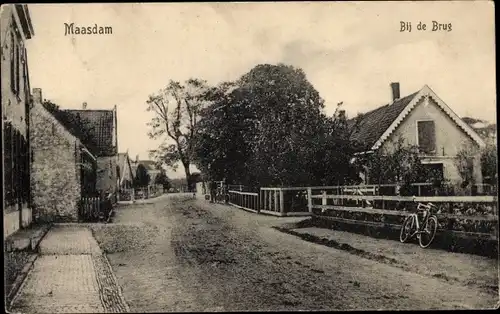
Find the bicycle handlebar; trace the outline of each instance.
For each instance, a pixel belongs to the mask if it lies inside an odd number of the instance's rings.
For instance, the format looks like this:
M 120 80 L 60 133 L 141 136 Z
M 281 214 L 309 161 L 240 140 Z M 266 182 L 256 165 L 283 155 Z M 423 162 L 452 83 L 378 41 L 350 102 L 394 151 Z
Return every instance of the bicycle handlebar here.
M 421 209 L 429 210 L 437 208 L 437 206 L 429 202 L 430 203 L 425 204 L 423 203 L 419 203 L 417 207 L 418 210 L 423 210 Z

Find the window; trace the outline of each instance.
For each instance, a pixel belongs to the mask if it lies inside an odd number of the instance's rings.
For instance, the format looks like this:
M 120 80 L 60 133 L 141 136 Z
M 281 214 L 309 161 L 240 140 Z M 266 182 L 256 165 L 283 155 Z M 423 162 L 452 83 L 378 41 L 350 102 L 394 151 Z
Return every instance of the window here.
M 16 45 L 16 67 L 15 71 L 16 77 L 16 95 L 20 96 L 19 95 L 20 91 L 20 68 L 21 60 L 20 53 L 20 49 L 19 45 Z
M 417 121 L 418 142 L 419 152 L 428 155 L 436 155 L 436 143 L 435 126 L 434 121 Z
M 12 152 L 13 154 L 12 145 L 12 127 L 11 123 L 7 122 L 4 125 L 4 138 L 3 136 L 4 144 L 4 150 L 3 154 L 4 162 L 4 176 L 5 202 L 7 206 L 14 204 L 13 189 L 13 185 L 12 187 L 13 179 L 13 170 L 12 165 L 13 159 Z
M 23 203 L 30 202 L 30 196 L 29 152 L 29 146 L 27 141 L 18 130 L 17 130 L 9 123 L 4 124 L 4 152 L 3 156 L 4 160 L 4 171 L 5 184 L 4 188 L 5 192 L 5 203 L 8 206 L 18 203 Z
M 17 34 L 17 30 L 14 26 L 14 30 L 11 33 L 11 43 L 10 52 L 11 50 L 10 59 L 10 70 L 11 88 L 15 95 L 19 96 L 20 88 L 20 62 L 21 64 L 20 55 L 20 51 L 21 47 L 20 47 L 18 42 L 19 38 Z
M 10 78 L 11 88 L 14 93 L 16 93 L 16 79 L 15 70 L 16 66 L 15 64 L 16 54 L 16 50 L 15 35 L 12 31 L 10 38 L 11 39 L 10 48 Z

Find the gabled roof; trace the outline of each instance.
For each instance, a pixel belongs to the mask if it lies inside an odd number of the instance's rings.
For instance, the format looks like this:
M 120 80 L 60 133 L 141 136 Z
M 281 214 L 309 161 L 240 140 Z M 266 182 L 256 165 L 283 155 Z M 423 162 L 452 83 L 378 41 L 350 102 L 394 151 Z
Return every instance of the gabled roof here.
M 72 116 L 74 120 L 81 121 L 81 125 L 90 135 L 94 144 L 88 146 L 93 148 L 93 153 L 98 156 L 112 156 L 117 154 L 116 135 L 116 116 L 114 110 L 79 110 L 69 109 L 63 111 Z
M 96 160 L 96 158 L 89 150 L 81 140 L 78 136 L 77 132 L 74 131 L 74 129 L 70 129 L 64 124 L 65 120 L 59 115 L 60 111 L 54 108 L 50 109 L 46 107 L 38 101 L 34 100 L 32 104 L 32 112 L 36 113 L 37 115 L 41 115 L 48 119 L 53 120 L 57 129 L 58 129 L 58 133 L 66 139 L 72 142 L 76 139 L 81 150 L 94 160 Z
M 141 164 L 149 171 L 160 171 L 157 166 L 155 162 L 151 160 L 141 160 L 137 161 L 132 161 L 132 167 L 134 171 L 136 170 L 139 164 Z
M 364 114 L 360 115 L 359 120 L 355 118 L 348 121 L 349 125 L 355 127 L 354 131 L 351 135 L 351 140 L 359 143 L 362 151 L 370 150 L 376 142 L 406 107 L 415 96 L 417 93 L 412 94 L 397 100 L 391 104 L 388 104 L 371 111 Z M 357 126 L 353 126 L 357 123 Z
M 120 179 L 120 184 L 121 182 L 122 184 L 125 179 L 132 180 L 135 174 L 132 170 L 131 162 L 128 153 L 119 153 L 118 156 L 118 165 L 120 170 L 120 174 L 121 178 Z
M 397 100 L 390 104 L 383 106 L 358 117 L 348 121 L 348 125 L 354 128 L 352 133 L 350 139 L 360 144 L 359 151 L 368 151 L 378 149 L 383 143 L 396 129 L 416 105 L 423 96 L 427 102 L 429 98 L 433 99 L 440 108 L 469 136 L 481 147 L 485 146 L 484 142 L 476 132 L 447 106 L 426 84 L 420 91 L 416 92 Z

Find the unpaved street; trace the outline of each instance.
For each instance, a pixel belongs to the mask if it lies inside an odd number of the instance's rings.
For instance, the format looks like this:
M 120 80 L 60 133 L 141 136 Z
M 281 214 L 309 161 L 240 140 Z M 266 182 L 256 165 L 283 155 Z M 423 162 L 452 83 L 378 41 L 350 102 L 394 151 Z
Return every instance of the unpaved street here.
M 463 308 L 493 308 L 498 300 L 498 295 L 470 287 L 418 274 L 342 251 L 311 243 L 270 228 L 298 218 L 278 218 L 248 213 L 232 207 L 208 204 L 203 200 L 194 200 L 186 197 L 165 195 L 147 204 L 125 205 L 119 208 L 111 225 L 94 225 L 94 235 L 102 248 L 107 254 L 131 312 L 178 311 L 309 310 L 370 309 L 440 309 Z

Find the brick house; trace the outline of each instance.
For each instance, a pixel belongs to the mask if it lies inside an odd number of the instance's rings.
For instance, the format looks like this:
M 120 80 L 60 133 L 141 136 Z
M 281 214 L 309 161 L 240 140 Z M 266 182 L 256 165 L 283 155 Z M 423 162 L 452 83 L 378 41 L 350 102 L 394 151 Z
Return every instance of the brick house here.
M 117 111 L 116 106 L 111 110 L 89 110 L 84 102 L 82 110 L 68 109 L 63 111 L 75 120 L 79 121 L 83 121 L 83 127 L 89 136 L 88 138 L 82 140 L 83 144 L 89 147 L 90 152 L 96 157 L 97 163 L 97 176 L 96 187 L 102 196 L 110 192 L 116 196 L 119 191 L 119 167 L 117 137 Z
M 357 156 L 369 154 L 378 150 L 390 151 L 400 137 L 407 145 L 416 145 L 419 149 L 422 163 L 442 173 L 443 178 L 448 180 L 452 183 L 460 183 L 462 179 L 455 164 L 456 155 L 465 147 L 469 147 L 473 160 L 473 175 L 475 183 L 482 183 L 482 179 L 480 159 L 480 149 L 486 145 L 479 135 L 466 123 L 426 85 L 418 91 L 401 98 L 399 94 L 399 83 L 392 83 L 393 98 L 392 102 L 348 121 L 349 125 L 356 125 L 351 135 L 351 140 L 361 144 L 358 151 Z M 366 167 L 362 176 L 364 183 L 373 183 L 370 177 L 369 171 Z
M 29 172 L 30 150 L 29 134 L 30 88 L 27 53 L 24 43 L 35 35 L 27 5 L 20 5 L 8 4 L 2 6 L 0 19 L 1 27 L 1 85 L 2 115 L 2 169 L 4 238 L 21 228 L 29 225 L 32 220 L 32 214 L 30 198 L 29 181 L 30 176 Z
M 35 88 L 33 92 L 33 103 L 30 114 L 31 170 L 31 189 L 33 197 L 33 211 L 37 221 L 49 222 L 56 221 L 78 221 L 78 208 L 81 197 L 94 195 L 96 191 L 96 173 L 97 163 L 96 158 L 82 142 L 79 138 L 75 128 L 69 129 L 64 125 L 65 121 L 59 110 L 51 112 L 42 105 L 42 94 L 41 89 Z

